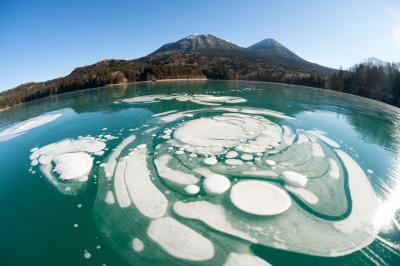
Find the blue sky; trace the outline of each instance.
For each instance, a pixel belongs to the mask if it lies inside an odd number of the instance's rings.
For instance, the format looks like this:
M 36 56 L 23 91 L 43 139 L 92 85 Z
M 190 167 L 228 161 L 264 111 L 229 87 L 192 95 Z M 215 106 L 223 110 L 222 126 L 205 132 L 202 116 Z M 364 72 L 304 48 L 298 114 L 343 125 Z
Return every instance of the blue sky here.
M 341 66 L 346 68 L 366 58 L 374 56 L 387 61 L 400 61 L 400 1 L 394 0 L 310 0 L 274 1 L 204 0 L 200 1 L 178 0 L 160 1 L 108 0 L 86 1 L 70 0 L 36 1 L 0 0 L 0 90 L 8 89 L 27 81 L 42 81 L 66 75 L 76 67 L 91 64 L 103 59 L 133 59 L 146 55 L 165 43 L 177 40 L 194 33 L 209 33 L 246 47 L 265 38 L 274 38 L 305 59 L 324 65 L 337 68 Z

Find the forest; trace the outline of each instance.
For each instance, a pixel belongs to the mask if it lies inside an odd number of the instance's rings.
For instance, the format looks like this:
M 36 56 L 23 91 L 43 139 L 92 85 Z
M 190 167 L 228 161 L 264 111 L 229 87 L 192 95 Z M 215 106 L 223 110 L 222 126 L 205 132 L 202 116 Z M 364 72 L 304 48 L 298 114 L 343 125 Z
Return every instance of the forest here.
M 291 68 L 255 62 L 241 61 L 236 58 L 214 57 L 195 58 L 191 55 L 187 58 L 169 58 L 168 62 L 145 62 L 138 60 L 105 60 L 89 66 L 77 68 L 68 76 L 44 82 L 23 84 L 13 89 L 0 93 L 0 110 L 32 100 L 58 94 L 113 84 L 146 81 L 154 81 L 164 79 L 187 79 L 200 78 L 230 80 L 252 80 L 285 83 L 315 87 L 344 92 L 382 101 L 393 105 L 400 106 L 400 72 L 397 65 L 388 63 L 379 65 L 368 63 L 359 64 L 347 70 L 340 69 L 332 75 L 323 75 L 301 69 Z

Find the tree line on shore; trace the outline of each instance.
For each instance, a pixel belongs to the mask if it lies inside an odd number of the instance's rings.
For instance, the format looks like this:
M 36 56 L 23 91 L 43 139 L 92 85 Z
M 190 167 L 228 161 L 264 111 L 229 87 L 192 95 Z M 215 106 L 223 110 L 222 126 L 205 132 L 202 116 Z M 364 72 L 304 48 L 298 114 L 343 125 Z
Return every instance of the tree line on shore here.
M 400 106 L 400 72 L 398 66 L 390 63 L 377 65 L 369 63 L 358 64 L 346 71 L 340 69 L 335 74 L 328 76 L 305 71 L 278 66 L 268 65 L 235 63 L 212 61 L 200 65 L 195 62 L 191 64 L 150 64 L 135 60 L 105 60 L 93 65 L 75 69 L 71 74 L 65 77 L 39 83 L 27 83 L 10 90 L 0 93 L 0 109 L 14 106 L 32 100 L 52 95 L 112 84 L 167 79 L 182 79 L 201 78 L 231 80 L 239 79 L 278 82 L 322 88 L 350 93 L 378 100 L 395 105 Z

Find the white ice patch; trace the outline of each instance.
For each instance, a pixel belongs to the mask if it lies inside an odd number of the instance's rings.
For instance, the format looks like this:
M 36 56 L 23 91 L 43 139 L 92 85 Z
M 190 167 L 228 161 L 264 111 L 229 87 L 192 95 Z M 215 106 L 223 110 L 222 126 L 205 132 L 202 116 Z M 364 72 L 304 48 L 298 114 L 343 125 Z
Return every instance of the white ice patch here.
M 319 202 L 319 198 L 312 192 L 304 188 L 300 187 L 296 187 L 289 185 L 285 185 L 285 188 L 289 191 L 293 193 L 299 197 L 303 200 L 310 204 L 316 204 Z
M 85 152 L 77 152 L 73 153 L 67 153 L 56 156 L 53 160 L 55 164 L 54 170 L 53 171 L 58 173 L 60 179 L 65 180 L 69 180 L 74 179 L 83 182 L 87 181 L 88 177 L 93 165 L 93 158 Z
M 248 181 L 241 181 L 232 186 L 230 198 L 234 206 L 245 212 L 256 215 L 274 215 L 282 213 L 289 209 L 291 205 L 291 199 L 287 192 L 281 188 L 270 183 L 259 181 L 252 180 Z
M 104 150 L 106 144 L 91 137 L 83 137 L 75 140 L 73 139 L 67 139 L 32 150 L 30 157 L 34 165 L 38 161 L 42 172 L 53 185 L 60 191 L 67 194 L 76 194 L 82 187 L 82 185 L 74 183 L 68 183 L 66 184 L 60 181 L 84 183 L 87 180 L 93 165 L 93 159 L 89 154 L 95 154 Z M 54 169 L 53 170 L 52 162 L 55 164 Z M 54 173 L 58 173 L 58 177 L 53 174 Z
M 249 114 L 258 115 L 272 116 L 275 117 L 282 119 L 295 119 L 281 112 L 266 109 L 250 108 L 241 108 L 221 107 L 217 107 L 216 110 L 222 110 L 232 112 L 237 112 Z
M 4 130 L 0 132 L 0 142 L 15 138 L 29 131 L 30 130 L 43 125 L 51 122 L 55 120 L 61 116 L 61 114 L 52 114 L 50 115 L 43 115 L 29 119 L 7 128 Z
M 120 100 L 120 102 L 129 103 L 137 103 L 148 102 L 152 102 L 161 98 L 167 95 L 147 95 L 145 96 L 141 96 L 130 98 Z
M 163 113 L 159 113 L 152 115 L 155 117 L 162 116 L 174 113 L 178 111 L 179 110 L 170 110 L 172 111 L 161 112 Z
M 153 95 L 141 96 L 130 98 L 120 100 L 115 103 L 121 102 L 130 103 L 150 103 L 157 102 L 160 100 L 165 101 L 172 100 L 176 100 L 181 102 L 185 102 L 190 101 L 202 105 L 209 105 L 207 106 L 219 105 L 222 103 L 232 103 L 230 104 L 238 103 L 242 103 L 248 100 L 238 97 L 230 96 L 217 96 L 201 94 L 187 95 L 189 94 L 176 94 L 172 96 L 162 95 Z
M 163 216 L 166 212 L 168 204 L 167 198 L 160 191 L 152 182 L 150 179 L 150 172 L 148 168 L 146 157 L 147 157 L 147 148 L 143 148 L 138 150 L 137 150 L 130 153 L 130 157 L 126 159 L 126 168 L 124 172 L 124 179 L 129 196 L 136 208 L 145 216 L 149 218 L 158 218 Z
M 323 157 L 325 156 L 324 152 L 322 148 L 318 143 L 314 142 L 312 142 L 312 155 L 316 157 Z
M 198 181 L 198 177 L 192 174 L 186 173 L 182 171 L 173 169 L 169 167 L 168 168 L 168 164 L 172 158 L 172 156 L 168 154 L 166 154 L 161 156 L 154 160 L 159 176 L 177 184 L 183 185 L 187 185 L 196 184 Z
M 116 169 L 117 159 L 120 155 L 123 149 L 126 147 L 135 140 L 136 136 L 132 135 L 123 140 L 114 150 L 112 154 L 109 157 L 107 162 L 104 166 L 104 169 L 106 177 L 109 179 L 114 175 L 115 167 Z
M 284 183 L 297 187 L 305 187 L 308 181 L 308 180 L 307 176 L 294 171 L 283 171 L 281 174 L 281 178 L 286 182 Z
M 126 186 L 124 177 L 125 177 L 126 164 L 126 160 L 120 160 L 117 165 L 115 172 L 114 181 L 114 188 L 116 196 L 117 201 L 120 207 L 122 208 L 126 208 L 130 206 L 131 204 L 131 200 Z
M 150 238 L 164 250 L 171 255 L 178 258 L 194 261 L 205 261 L 211 259 L 214 255 L 214 245 L 207 239 L 195 231 L 170 217 L 164 217 L 154 220 L 152 220 L 148 228 L 147 232 Z
M 263 177 L 267 178 L 276 177 L 280 176 L 275 172 L 270 170 L 256 170 L 252 171 L 243 171 L 242 174 L 252 177 Z
M 324 142 L 329 145 L 333 148 L 339 149 L 340 147 L 340 145 L 338 143 L 324 135 L 322 132 L 314 130 L 315 131 L 308 131 L 312 134 L 320 139 Z
M 282 128 L 268 120 L 262 117 L 258 116 L 253 117 L 237 113 L 233 114 L 229 113 L 218 116 L 196 119 L 183 123 L 179 128 L 175 130 L 174 135 L 173 144 L 179 147 L 189 147 L 194 151 L 206 155 L 214 155 L 223 154 L 228 148 L 234 148 L 238 151 L 246 153 L 258 153 L 263 152 L 279 145 L 282 140 Z M 249 158 L 249 155 L 244 156 Z M 229 156 L 233 155 L 231 152 Z
M 228 258 L 224 264 L 222 265 L 225 266 L 270 266 L 272 265 L 256 256 L 248 254 L 242 254 L 233 252 L 229 254 Z
M 367 236 L 364 242 L 366 244 L 372 241 L 379 232 L 379 227 L 376 226 L 376 220 L 380 217 L 376 217 L 378 210 L 378 204 L 375 193 L 364 172 L 358 164 L 346 153 L 340 150 L 336 150 L 337 154 L 343 162 L 348 172 L 348 179 L 353 206 L 351 214 L 344 220 L 333 223 L 334 227 L 345 234 L 350 234 L 358 231 L 365 232 Z
M 330 166 L 330 170 L 329 175 L 333 178 L 338 179 L 340 176 L 340 169 L 338 163 L 337 164 L 336 160 L 330 158 L 329 160 Z
M 257 243 L 257 240 L 253 238 L 246 233 L 234 228 L 232 224 L 228 220 L 225 210 L 223 206 L 204 201 L 187 202 L 187 203 L 178 201 L 174 204 L 173 209 L 179 216 L 184 217 L 190 219 L 195 219 L 203 222 L 210 227 L 218 231 L 235 236 L 254 243 Z
M 114 204 L 115 203 L 115 199 L 114 195 L 112 191 L 107 191 L 105 199 L 105 202 L 110 205 Z

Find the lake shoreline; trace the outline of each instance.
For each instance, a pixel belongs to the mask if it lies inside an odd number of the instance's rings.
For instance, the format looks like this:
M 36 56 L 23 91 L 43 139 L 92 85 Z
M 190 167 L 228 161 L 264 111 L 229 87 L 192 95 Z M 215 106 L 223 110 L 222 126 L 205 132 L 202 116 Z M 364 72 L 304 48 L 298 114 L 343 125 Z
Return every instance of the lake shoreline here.
M 61 95 L 66 95 L 84 91 L 87 91 L 95 89 L 126 85 L 135 84 L 167 83 L 170 82 L 172 83 L 177 82 L 205 82 L 209 81 L 228 82 L 246 82 L 262 84 L 271 84 L 284 86 L 297 87 L 307 89 L 328 91 L 336 93 L 340 95 L 350 95 L 360 99 L 372 101 L 370 102 L 377 104 L 377 103 L 382 104 L 387 107 L 388 106 L 394 110 L 400 111 L 399 107 L 382 101 L 370 98 L 351 93 L 328 89 L 309 86 L 286 83 L 275 82 L 252 80 L 243 80 L 239 79 L 233 80 L 231 79 L 227 80 L 219 79 L 197 78 L 182 78 L 178 79 L 159 79 L 142 81 L 126 82 L 117 83 L 113 84 L 109 84 L 102 86 L 89 88 L 51 95 L 40 98 L 35 99 L 18 104 L 11 107 L 0 109 L 0 113 L 14 108 L 15 107 L 28 103 L 31 103 L 35 101 L 53 97 Z

